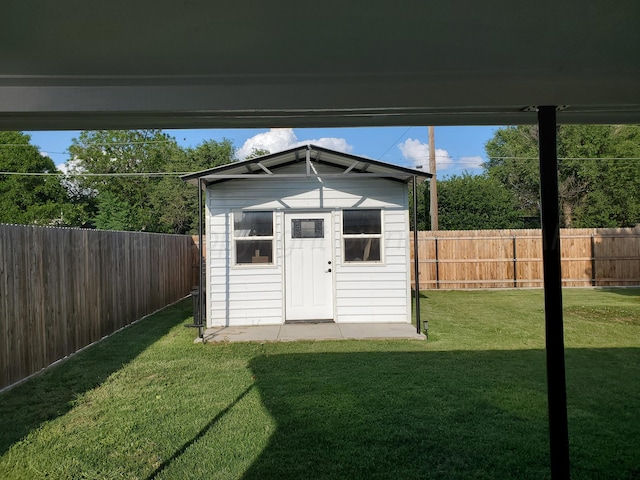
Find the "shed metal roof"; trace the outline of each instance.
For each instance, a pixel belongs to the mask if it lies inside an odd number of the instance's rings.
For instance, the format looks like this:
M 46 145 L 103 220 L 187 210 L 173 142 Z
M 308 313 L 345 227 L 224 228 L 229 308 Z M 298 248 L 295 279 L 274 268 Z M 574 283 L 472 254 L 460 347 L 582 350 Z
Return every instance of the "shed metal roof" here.
M 380 161 L 336 151 L 315 145 L 305 145 L 284 151 L 220 166 L 180 177 L 187 182 L 198 186 L 199 179 L 206 185 L 236 179 L 263 180 L 303 177 L 338 178 L 367 178 L 378 177 L 401 181 L 407 183 L 415 177 L 421 179 L 432 178 L 431 173 L 399 166 Z M 278 174 L 277 170 L 282 167 L 296 163 L 306 163 L 308 167 L 306 173 L 300 174 Z M 311 166 L 312 163 L 324 164 L 343 169 L 342 173 L 328 174 L 316 174 Z

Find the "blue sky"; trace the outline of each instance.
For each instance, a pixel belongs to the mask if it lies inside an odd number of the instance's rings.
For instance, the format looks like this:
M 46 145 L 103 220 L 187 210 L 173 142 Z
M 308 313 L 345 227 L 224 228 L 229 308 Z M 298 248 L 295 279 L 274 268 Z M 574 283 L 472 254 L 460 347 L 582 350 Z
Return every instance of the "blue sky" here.
M 254 148 L 266 149 L 272 153 L 302 144 L 312 143 L 353 154 L 408 167 L 415 167 L 421 164 L 428 170 L 428 127 L 361 127 L 361 128 L 227 129 L 163 130 L 176 139 L 181 146 L 196 146 L 206 140 L 230 139 L 238 151 L 239 158 L 243 158 Z M 435 140 L 437 163 L 437 173 L 439 178 L 460 174 L 465 171 L 472 173 L 482 173 L 480 164 L 486 160 L 484 145 L 499 127 L 486 127 L 468 126 L 464 127 L 435 127 Z M 24 132 L 31 135 L 32 143 L 53 159 L 57 165 L 62 165 L 70 158 L 67 150 L 73 139 L 79 135 L 79 131 Z

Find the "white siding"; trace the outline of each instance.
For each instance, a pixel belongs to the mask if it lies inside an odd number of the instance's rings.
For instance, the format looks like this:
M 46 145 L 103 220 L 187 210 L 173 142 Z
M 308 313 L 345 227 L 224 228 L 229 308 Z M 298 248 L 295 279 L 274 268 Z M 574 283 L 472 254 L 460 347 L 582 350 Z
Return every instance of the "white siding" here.
M 405 208 L 401 205 L 383 209 L 383 263 L 343 263 L 341 254 L 336 263 L 336 312 L 339 321 L 347 323 L 366 322 L 409 322 L 410 302 L 408 279 L 408 233 L 405 221 Z M 337 224 L 337 232 L 341 231 L 341 225 Z M 400 190 L 407 191 L 400 185 Z
M 207 264 L 208 274 L 207 291 L 209 308 L 207 326 L 282 324 L 282 268 L 276 257 L 282 249 L 277 240 L 274 250 L 275 265 L 254 267 L 250 266 L 234 266 L 232 240 L 231 209 L 216 208 L 215 195 L 208 195 L 207 248 Z M 274 235 L 278 238 L 278 224 L 276 220 Z
M 281 324 L 284 318 L 283 220 L 285 211 L 324 210 L 339 211 L 344 208 L 380 208 L 383 212 L 383 242 L 382 263 L 342 263 L 341 214 L 333 215 L 333 230 L 335 269 L 335 313 L 337 322 L 410 322 L 410 316 L 407 190 L 403 183 L 378 178 L 360 179 L 343 179 L 320 179 L 235 180 L 213 185 L 207 191 L 207 249 L 209 326 Z M 274 210 L 274 266 L 234 266 L 232 239 L 231 213 L 240 209 Z M 278 169 L 277 173 L 303 173 L 306 167 L 302 164 Z M 318 165 L 319 173 L 340 171 L 326 166 Z

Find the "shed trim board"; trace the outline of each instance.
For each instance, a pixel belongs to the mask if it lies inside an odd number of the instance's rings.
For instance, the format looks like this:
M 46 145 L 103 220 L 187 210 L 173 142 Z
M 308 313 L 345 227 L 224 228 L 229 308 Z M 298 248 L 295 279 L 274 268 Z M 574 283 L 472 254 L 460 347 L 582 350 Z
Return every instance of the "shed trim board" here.
M 344 323 L 392 322 L 411 323 L 411 286 L 408 197 L 408 183 L 418 177 L 425 178 L 430 175 L 422 172 L 310 146 L 306 146 L 242 162 L 237 162 L 183 177 L 188 182 L 206 186 L 205 224 L 207 233 L 206 290 L 206 315 L 208 327 L 282 324 L 286 321 L 332 321 Z M 263 222 L 257 231 L 248 226 L 250 221 Z

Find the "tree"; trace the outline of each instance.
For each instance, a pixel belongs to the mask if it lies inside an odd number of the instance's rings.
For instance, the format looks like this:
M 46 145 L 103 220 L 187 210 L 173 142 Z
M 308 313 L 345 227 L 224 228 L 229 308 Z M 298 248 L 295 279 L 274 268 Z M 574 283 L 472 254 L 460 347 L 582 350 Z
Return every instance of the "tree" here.
M 640 222 L 640 198 L 637 194 L 640 178 L 640 126 L 590 125 L 563 125 L 558 127 L 559 189 L 561 219 L 565 227 L 598 227 L 613 226 L 617 227 L 632 226 Z M 499 129 L 485 146 L 489 160 L 485 166 L 489 176 L 496 179 L 515 194 L 521 209 L 528 217 L 539 218 L 539 190 L 538 137 L 537 128 L 533 126 L 519 126 Z
M 603 160 L 585 162 L 585 167 L 594 180 L 586 192 L 582 201 L 576 209 L 576 227 L 628 227 L 640 224 L 640 126 L 613 126 L 609 127 L 610 136 L 607 148 L 600 152 L 601 156 L 607 158 Z
M 531 218 L 539 218 L 539 192 L 538 141 L 537 127 L 529 126 L 519 126 L 499 129 L 495 132 L 494 137 L 488 141 L 485 147 L 489 160 L 485 165 L 485 169 L 489 177 L 498 181 L 514 195 L 518 204 L 518 208 L 522 211 L 524 216 Z
M 159 130 L 133 130 L 129 131 L 84 131 L 70 148 L 72 158 L 69 163 L 78 177 L 74 177 L 76 192 L 81 192 L 95 204 L 94 225 L 101 229 L 145 231 L 178 234 L 195 233 L 198 225 L 197 188 L 185 183 L 179 178 L 181 174 L 212 168 L 232 161 L 234 149 L 230 140 L 204 142 L 195 148 L 181 149 L 173 138 Z M 82 176 L 83 173 L 106 174 L 105 176 Z
M 430 229 L 430 221 L 428 213 L 429 209 L 429 195 L 428 182 L 419 182 L 417 185 L 417 227 L 419 231 L 424 231 Z M 409 183 L 409 208 L 410 228 L 412 231 L 414 227 L 413 208 L 413 186 Z
M 70 168 L 74 173 L 107 174 L 103 176 L 79 176 L 75 178 L 78 190 L 93 198 L 103 213 L 101 218 L 110 220 L 106 223 L 111 229 L 160 232 L 164 231 L 160 216 L 152 201 L 152 193 L 158 182 L 157 178 L 151 177 L 148 173 L 163 172 L 173 159 L 181 157 L 181 152 L 175 140 L 158 130 L 149 130 L 111 131 L 83 131 L 78 139 L 74 138 L 69 150 L 71 154 Z M 113 209 L 124 204 L 129 205 L 128 213 L 120 215 L 114 215 Z M 112 212 L 105 217 L 107 211 Z
M 246 160 L 256 158 L 270 154 L 270 151 L 265 149 L 260 148 L 256 148 L 254 147 L 251 152 L 245 159 Z
M 99 195 L 97 203 L 97 211 L 93 219 L 94 225 L 97 229 L 104 230 L 124 230 L 126 226 L 131 224 L 133 214 L 131 205 L 127 202 L 116 198 L 111 192 L 107 191 Z
M 82 206 L 73 202 L 61 180 L 62 172 L 58 171 L 53 161 L 48 157 L 42 155 L 37 147 L 30 144 L 30 136 L 19 132 L 0 132 L 0 172 L 17 172 L 35 174 L 60 174 L 58 175 L 22 175 L 0 174 L 0 223 L 28 224 L 66 226 L 81 226 L 87 218 Z
M 472 175 L 467 172 L 459 176 L 455 175 L 444 180 L 438 181 L 438 203 L 439 227 L 443 230 L 467 230 L 519 228 L 523 227 L 522 213 L 518 208 L 518 202 L 512 191 L 509 190 L 497 180 L 486 175 Z
M 196 233 L 198 228 L 198 194 L 197 187 L 187 184 L 176 176 L 162 178 L 159 182 L 157 187 L 152 194 L 152 203 L 159 213 L 160 219 L 166 231 L 177 234 Z M 233 161 L 234 149 L 232 142 L 227 138 L 220 142 L 212 140 L 206 141 L 194 148 L 188 148 L 181 157 L 167 166 L 168 171 L 173 171 L 185 173 L 201 171 L 223 165 Z

